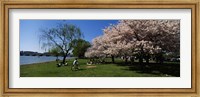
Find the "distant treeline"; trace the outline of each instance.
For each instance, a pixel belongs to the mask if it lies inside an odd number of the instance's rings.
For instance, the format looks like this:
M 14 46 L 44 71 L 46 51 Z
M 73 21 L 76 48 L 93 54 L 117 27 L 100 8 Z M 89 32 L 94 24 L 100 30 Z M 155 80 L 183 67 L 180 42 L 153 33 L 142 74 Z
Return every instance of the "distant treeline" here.
M 54 55 L 53 54 L 48 52 L 40 53 L 32 51 L 20 51 L 20 56 L 56 56 Z
M 47 52 L 43 53 L 41 53 L 30 51 L 20 51 L 20 56 L 53 56 L 51 54 Z

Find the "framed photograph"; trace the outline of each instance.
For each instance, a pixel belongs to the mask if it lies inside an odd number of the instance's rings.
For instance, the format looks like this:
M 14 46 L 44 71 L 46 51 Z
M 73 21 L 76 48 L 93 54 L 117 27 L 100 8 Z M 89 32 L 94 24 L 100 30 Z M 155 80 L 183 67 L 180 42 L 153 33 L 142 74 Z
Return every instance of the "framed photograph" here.
M 1 1 L 1 29 L 1 60 L 1 88 L 2 92 L 1 96 L 21 96 L 19 95 L 50 96 L 87 96 L 91 97 L 100 96 L 150 96 L 197 97 L 199 96 L 199 63 L 198 59 L 199 21 L 199 1 L 189 1 L 191 2 L 181 1 L 165 1 L 161 2 L 157 1 L 147 1 L 143 2 L 133 1 L 93 1 L 88 0 L 84 1 L 61 1 L 57 2 L 43 1 L 19 1 L 15 2 L 9 1 Z

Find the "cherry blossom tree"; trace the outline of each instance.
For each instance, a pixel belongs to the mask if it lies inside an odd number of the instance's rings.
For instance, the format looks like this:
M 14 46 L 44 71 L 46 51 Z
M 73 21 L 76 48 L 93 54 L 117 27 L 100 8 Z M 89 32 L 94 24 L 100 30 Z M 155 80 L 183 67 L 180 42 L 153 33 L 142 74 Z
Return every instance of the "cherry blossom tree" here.
M 96 55 L 94 56 L 101 55 L 110 55 L 112 58 L 113 63 L 114 61 L 114 57 L 121 56 L 125 57 L 126 62 L 128 57 L 136 56 L 139 58 L 139 62 L 142 64 L 143 63 L 143 59 L 145 59 L 147 63 L 149 63 L 149 59 L 152 54 L 156 55 L 157 54 L 161 54 L 165 52 L 179 52 L 180 44 L 180 21 L 178 20 L 121 20 L 115 25 L 111 25 L 103 29 L 104 35 L 96 38 L 95 38 L 93 42 L 93 46 L 89 49 L 88 53 L 91 53 L 87 55 Z
M 92 44 L 92 48 L 91 46 L 88 50 L 87 48 L 87 52 L 85 54 L 86 57 L 91 57 L 89 58 L 94 57 L 101 57 L 105 56 L 104 50 L 105 52 L 105 47 L 103 46 L 102 37 L 103 36 L 98 36 L 100 37 L 95 37 L 97 38 L 93 39 Z
M 103 38 L 104 40 L 104 46 L 105 44 L 107 48 L 105 52 L 105 53 L 111 56 L 112 58 L 112 62 L 114 62 L 114 57 L 119 56 L 123 56 L 126 60 L 127 61 L 128 56 L 132 56 L 130 55 L 134 52 L 134 48 L 135 40 L 132 36 L 131 38 L 131 32 L 130 34 L 131 30 L 123 23 L 120 23 L 120 22 L 116 25 L 111 25 L 103 30 L 104 32 Z
M 150 46 L 150 48 L 154 48 L 154 53 L 158 52 L 157 53 L 157 54 L 165 52 L 170 52 L 179 51 L 180 45 L 180 21 L 178 20 L 122 20 L 122 23 L 128 24 L 126 25 L 130 27 L 130 28 L 134 34 L 133 35 L 137 40 L 138 41 L 150 41 L 153 46 L 154 47 Z M 144 53 L 146 53 L 149 57 L 149 53 L 148 55 L 147 52 L 143 52 L 144 48 L 142 47 L 145 46 L 141 44 L 139 48 L 140 48 L 140 54 L 141 52 L 140 59 L 141 63 L 143 58 Z M 150 42 L 145 42 L 148 43 Z M 148 61 L 148 57 L 147 58 Z
M 96 38 L 92 40 L 92 47 L 88 48 L 86 52 L 85 53 L 85 57 L 91 58 L 90 59 L 90 64 L 92 62 L 93 63 L 97 63 L 95 62 L 99 63 L 99 61 L 103 62 L 106 56 L 106 52 L 105 54 L 104 52 L 106 48 L 103 43 L 102 37 L 103 38 L 102 36 L 98 36 L 100 37 L 96 37 Z M 96 62 L 93 61 L 97 60 L 96 61 Z

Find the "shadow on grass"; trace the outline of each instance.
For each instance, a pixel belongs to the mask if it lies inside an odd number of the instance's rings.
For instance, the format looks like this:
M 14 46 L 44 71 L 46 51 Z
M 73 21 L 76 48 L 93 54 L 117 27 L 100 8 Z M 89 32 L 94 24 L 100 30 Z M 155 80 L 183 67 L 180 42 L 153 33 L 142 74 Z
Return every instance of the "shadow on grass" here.
M 79 68 L 81 69 L 76 70 L 79 71 L 83 71 L 87 69 Z
M 165 63 L 161 64 L 157 63 L 151 63 L 147 64 L 143 63 L 144 64 L 138 64 L 140 63 L 136 62 L 133 64 L 121 62 L 117 62 L 119 63 L 115 63 L 119 66 L 128 66 L 128 69 L 124 69 L 124 70 L 135 71 L 139 73 L 145 73 L 158 75 L 165 74 L 167 76 L 171 75 L 172 76 L 180 77 L 180 63 Z

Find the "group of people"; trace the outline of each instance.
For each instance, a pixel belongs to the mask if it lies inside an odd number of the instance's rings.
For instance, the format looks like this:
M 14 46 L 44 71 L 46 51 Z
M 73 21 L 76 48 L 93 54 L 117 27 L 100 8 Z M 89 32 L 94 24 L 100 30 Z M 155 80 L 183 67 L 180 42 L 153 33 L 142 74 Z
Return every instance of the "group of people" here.
M 69 64 L 67 62 L 63 64 L 64 63 L 60 62 L 59 63 L 59 59 L 56 59 L 57 65 L 57 67 L 61 67 L 63 65 L 63 66 L 67 66 Z M 75 60 L 73 62 L 73 66 L 77 65 L 76 66 L 79 64 L 78 63 L 78 59 L 76 57 Z

